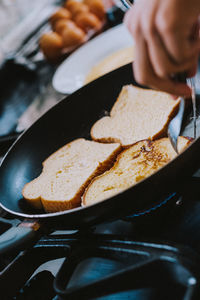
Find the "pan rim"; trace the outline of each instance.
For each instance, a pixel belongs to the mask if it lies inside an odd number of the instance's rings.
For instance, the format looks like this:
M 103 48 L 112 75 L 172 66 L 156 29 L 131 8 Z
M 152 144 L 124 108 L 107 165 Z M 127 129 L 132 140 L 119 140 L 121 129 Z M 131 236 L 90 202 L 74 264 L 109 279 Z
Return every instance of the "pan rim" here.
M 130 187 L 125 190 L 124 190 L 113 196 L 96 203 L 86 206 L 85 207 L 81 206 L 72 209 L 51 213 L 33 214 L 29 214 L 17 212 L 9 209 L 10 208 L 6 208 L 0 201 L 0 207 L 9 213 L 14 215 L 17 216 L 30 219 L 47 219 L 53 217 L 61 216 L 66 215 L 77 212 L 77 211 L 93 209 L 91 208 L 95 206 L 100 206 L 102 202 L 109 200 L 110 200 L 127 191 L 133 188 L 135 185 L 131 187 Z M 159 207 L 165 202 L 167 202 L 171 200 L 176 194 L 175 191 L 165 198 L 167 199 L 162 200 L 149 208 L 147 208 L 142 211 L 128 214 L 126 217 L 131 219 L 132 217 L 143 215 Z M 144 178 L 142 181 L 145 180 Z
M 32 214 L 22 213 L 14 211 L 6 207 L 2 204 L 0 199 L 0 207 L 6 211 L 14 215 L 25 218 L 34 219 L 47 219 L 53 217 L 61 216 L 70 214 L 75 213 L 79 211 L 85 210 L 84 211 L 91 209 L 96 206 L 100 206 L 104 201 L 114 201 L 114 198 L 130 190 L 135 187 L 141 185 L 144 181 L 148 182 L 147 181 L 158 175 L 161 171 L 167 167 L 171 166 L 174 162 L 176 160 L 183 156 L 183 154 L 190 151 L 191 146 L 197 143 L 198 141 L 200 144 L 200 137 L 199 137 L 195 140 L 193 140 L 187 148 L 177 156 L 170 161 L 170 162 L 163 166 L 151 175 L 145 178 L 138 182 L 134 185 L 126 189 L 121 191 L 117 194 L 111 197 L 105 199 L 99 202 L 91 204 L 87 206 L 81 206 L 68 210 L 61 211 L 52 213 Z M 159 203 L 157 203 L 151 207 L 144 209 L 144 211 L 147 211 L 159 205 Z M 10 152 L 11 147 L 8 152 Z
M 142 184 L 145 180 L 147 183 L 149 178 L 153 178 L 165 168 L 169 167 L 173 164 L 175 159 L 176 160 L 181 159 L 184 153 L 190 152 L 190 150 L 191 146 L 197 143 L 200 143 L 200 138 L 199 136 L 196 140 L 192 141 L 192 142 L 181 154 L 177 156 L 169 162 L 169 163 L 158 170 L 151 175 L 143 179 L 134 185 L 109 198 L 107 198 L 100 202 L 94 203 L 85 207 L 80 206 L 69 210 L 62 211 L 51 213 L 30 214 L 21 212 L 18 212 L 8 208 L 0 201 L 0 207 L 6 211 L 16 216 L 25 218 L 34 219 L 38 219 L 36 218 L 43 219 L 41 218 L 46 219 L 53 217 L 61 216 L 64 215 L 73 214 L 84 209 L 84 211 L 91 209 L 94 207 L 101 206 L 102 202 L 110 200 L 110 201 L 114 201 L 114 198 L 118 196 L 119 194 L 124 193 L 137 186 Z M 15 145 L 18 141 L 20 139 L 31 129 L 33 125 L 41 119 L 44 115 L 43 115 L 31 126 L 22 133 L 12 145 L 3 158 L 0 164 L 0 168 L 1 167 L 7 156 L 11 151 Z M 128 66 L 130 67 L 131 65 L 130 63 L 124 66 L 123 66 L 118 69 L 111 72 L 103 76 L 104 77 L 110 76 L 110 74 L 115 72 L 118 70 Z M 96 80 L 90 83 L 75 92 L 76 93 L 71 94 L 79 93 L 79 91 L 88 87 L 88 85 L 93 85 L 99 79 L 96 79 Z M 63 101 L 69 100 L 69 98 L 64 97 L 62 100 L 49 110 L 45 114 L 52 110 L 57 106 Z M 154 206 L 151 207 L 155 207 L 158 203 L 158 200 Z M 132 84 L 133 84 L 137 86 L 133 80 Z M 149 208 L 149 207 L 145 209 L 146 210 L 150 209 Z M 138 209 L 135 210 L 138 211 Z M 134 74 L 133 77 L 134 79 Z

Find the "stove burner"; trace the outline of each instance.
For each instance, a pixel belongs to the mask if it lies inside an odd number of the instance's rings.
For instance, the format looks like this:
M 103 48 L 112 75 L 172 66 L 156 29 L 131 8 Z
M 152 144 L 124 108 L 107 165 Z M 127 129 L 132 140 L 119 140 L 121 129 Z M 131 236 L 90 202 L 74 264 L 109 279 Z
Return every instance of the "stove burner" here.
M 85 231 L 61 234 L 55 233 L 41 238 L 34 247 L 14 255 L 9 254 L 0 257 L 0 300 L 28 300 L 37 299 L 46 300 L 81 299 L 116 300 L 120 299 L 147 300 L 166 300 L 171 299 L 180 300 L 199 300 L 200 290 L 200 258 L 199 254 L 200 248 L 200 219 L 199 178 L 195 178 L 191 186 L 183 191 L 183 195 L 181 199 L 174 198 L 158 208 L 137 218 L 128 218 L 130 222 L 119 220 L 112 223 L 99 225 L 95 228 L 91 228 Z M 14 220 L 9 217 L 5 219 L 0 219 L 0 227 L 2 232 L 19 223 L 19 220 Z
M 0 274 L 0 287 L 1 295 L 5 295 L 5 299 L 1 296 L 1 300 L 16 299 L 14 300 L 51 299 L 57 300 L 68 299 L 135 299 L 139 300 L 160 299 L 164 300 L 173 299 L 175 290 L 176 300 L 191 300 L 198 299 L 200 288 L 199 284 L 200 280 L 199 264 L 200 260 L 196 253 L 186 247 L 171 244 L 136 242 L 131 238 L 114 235 L 110 235 L 86 233 L 85 235 L 78 234 L 66 235 L 52 235 L 42 238 L 35 247 L 20 253 Z M 55 280 L 53 275 L 48 270 L 44 270 L 34 276 L 33 275 L 40 265 L 48 261 L 49 265 L 56 258 L 61 258 L 65 259 L 57 274 Z M 54 280 L 54 291 L 52 286 Z
M 42 271 L 36 275 L 26 283 L 24 287 L 20 289 L 16 296 L 13 297 L 13 300 L 27 300 L 44 299 L 42 300 L 49 299 L 53 299 L 56 295 L 55 290 L 54 292 L 53 285 L 54 277 L 51 272 L 47 271 Z
M 137 242 L 119 237 L 115 236 L 111 236 L 106 238 L 101 236 L 92 236 L 77 244 L 65 261 L 59 271 L 54 282 L 54 287 L 57 293 L 61 297 L 58 299 L 96 299 L 110 294 L 128 291 L 136 291 L 144 289 L 149 289 L 154 297 L 149 299 L 159 299 L 160 292 L 165 290 L 165 295 L 162 295 L 162 299 L 173 299 L 175 289 L 176 291 L 176 299 L 195 299 L 200 291 L 198 285 L 200 273 L 195 271 L 198 259 L 196 255 L 186 248 L 164 244 Z M 99 266 L 93 263 L 93 278 L 87 271 L 87 267 L 84 267 L 85 260 L 91 263 L 91 257 L 101 261 Z M 121 266 L 115 271 L 116 264 Z M 79 276 L 72 276 L 78 271 Z M 104 273 L 102 278 L 102 265 Z

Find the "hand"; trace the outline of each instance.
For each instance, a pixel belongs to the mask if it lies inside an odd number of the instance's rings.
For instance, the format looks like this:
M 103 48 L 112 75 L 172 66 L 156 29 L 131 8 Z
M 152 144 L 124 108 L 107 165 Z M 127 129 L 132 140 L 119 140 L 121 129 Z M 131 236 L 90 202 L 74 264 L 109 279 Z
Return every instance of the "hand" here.
M 174 74 L 185 72 L 187 73 L 187 77 L 191 77 L 195 75 L 197 69 L 198 57 L 200 48 L 199 27 L 198 17 L 200 12 L 200 0 L 194 0 L 138 0 L 127 13 L 125 17 L 125 22 L 135 41 L 135 60 L 133 64 L 135 78 L 138 83 L 176 95 L 191 96 L 191 90 L 186 84 L 174 82 L 172 78 Z

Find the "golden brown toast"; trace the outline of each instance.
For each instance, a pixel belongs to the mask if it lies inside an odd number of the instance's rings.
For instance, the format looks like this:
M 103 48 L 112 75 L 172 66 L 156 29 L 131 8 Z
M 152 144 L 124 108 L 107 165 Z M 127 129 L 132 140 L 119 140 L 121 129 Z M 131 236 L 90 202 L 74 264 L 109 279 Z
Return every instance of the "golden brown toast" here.
M 117 194 L 128 188 L 133 187 L 136 183 L 149 176 L 169 162 L 174 158 L 175 158 L 177 154 L 172 147 L 170 142 L 168 138 L 163 138 L 155 141 L 145 140 L 137 142 L 137 143 L 120 153 L 114 165 L 111 169 L 99 176 L 94 179 L 90 184 L 86 190 L 82 198 L 82 206 L 90 205 L 100 201 L 104 200 Z M 178 149 L 180 153 L 192 142 L 187 138 L 183 137 L 179 137 L 178 142 Z
M 178 108 L 180 100 L 174 100 L 171 95 L 161 92 L 139 88 L 132 85 L 128 85 L 123 87 L 117 100 L 111 110 L 110 116 L 106 116 L 97 121 L 93 126 L 91 130 L 91 136 L 93 140 L 107 143 L 108 142 L 119 142 L 123 146 L 131 145 L 134 143 L 144 139 L 149 139 L 153 140 L 165 136 L 168 124 L 170 120 L 174 115 Z
M 117 155 L 121 150 L 120 144 L 100 144 L 96 142 L 87 140 L 80 138 L 62 147 L 43 162 L 43 169 L 41 175 L 25 185 L 22 192 L 23 196 L 30 204 L 36 208 L 43 208 L 48 212 L 55 212 L 70 209 L 79 206 L 81 202 L 81 197 L 85 189 L 93 178 L 111 167 Z

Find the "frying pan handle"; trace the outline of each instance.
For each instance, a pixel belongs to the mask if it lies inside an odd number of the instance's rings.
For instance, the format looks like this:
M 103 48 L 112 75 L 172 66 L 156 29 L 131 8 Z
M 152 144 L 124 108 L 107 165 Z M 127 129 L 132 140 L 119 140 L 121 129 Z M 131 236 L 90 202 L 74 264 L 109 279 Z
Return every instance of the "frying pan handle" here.
M 34 222 L 30 221 L 26 222 L 26 221 L 21 223 L 17 226 L 13 226 L 10 228 L 0 236 L 0 255 L 5 254 L 6 254 L 12 251 L 23 250 L 26 245 L 27 247 L 27 244 L 32 243 L 36 240 L 37 240 L 38 234 L 38 229 L 40 228 L 40 224 L 35 221 Z

